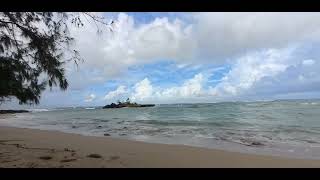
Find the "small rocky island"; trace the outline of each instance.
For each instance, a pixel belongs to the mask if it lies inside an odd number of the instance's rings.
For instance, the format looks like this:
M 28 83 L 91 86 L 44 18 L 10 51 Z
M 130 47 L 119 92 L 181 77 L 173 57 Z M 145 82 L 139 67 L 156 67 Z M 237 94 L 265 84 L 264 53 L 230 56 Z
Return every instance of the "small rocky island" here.
M 130 100 L 128 97 L 127 100 L 124 102 L 118 101 L 117 104 L 113 103 L 112 103 L 109 105 L 104 106 L 103 109 L 110 108 L 116 108 L 131 107 L 152 107 L 156 105 L 154 104 L 139 104 L 130 102 Z

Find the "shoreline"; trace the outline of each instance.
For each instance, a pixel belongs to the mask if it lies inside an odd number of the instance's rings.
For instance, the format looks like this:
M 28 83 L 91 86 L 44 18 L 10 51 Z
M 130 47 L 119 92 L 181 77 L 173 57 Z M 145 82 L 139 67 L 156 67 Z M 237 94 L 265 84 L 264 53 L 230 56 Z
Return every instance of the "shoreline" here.
M 281 157 L 249 154 L 197 147 L 183 145 L 161 144 L 128 140 L 109 137 L 105 137 L 87 136 L 56 131 L 42 130 L 0 126 L 0 167 L 254 167 L 320 167 L 320 160 L 300 159 L 285 158 Z

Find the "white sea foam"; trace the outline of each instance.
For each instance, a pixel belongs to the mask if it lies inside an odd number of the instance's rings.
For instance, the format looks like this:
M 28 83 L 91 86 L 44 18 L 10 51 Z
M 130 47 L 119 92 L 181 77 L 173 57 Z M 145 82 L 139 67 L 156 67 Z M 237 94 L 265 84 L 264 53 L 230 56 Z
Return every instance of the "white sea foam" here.
M 35 112 L 46 112 L 51 110 L 48 109 L 27 109 L 28 111 Z
M 301 103 L 299 104 L 306 105 L 317 105 L 319 103 L 315 102 L 303 102 L 305 103 Z

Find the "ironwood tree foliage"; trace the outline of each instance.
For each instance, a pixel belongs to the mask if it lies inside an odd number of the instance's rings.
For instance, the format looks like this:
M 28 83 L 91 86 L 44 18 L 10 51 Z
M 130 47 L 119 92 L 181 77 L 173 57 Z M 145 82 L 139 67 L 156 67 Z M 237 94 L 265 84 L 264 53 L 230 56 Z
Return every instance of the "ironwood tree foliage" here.
M 70 46 L 74 40 L 70 35 L 68 28 L 68 24 L 72 24 L 78 27 L 84 26 L 80 17 L 81 13 L 27 12 L 0 12 L 0 102 L 16 97 L 19 101 L 19 104 L 38 104 L 40 97 L 42 91 L 49 87 L 58 86 L 62 91 L 68 88 L 68 82 L 65 75 L 64 64 L 69 61 L 73 61 L 77 64 L 78 61 L 82 60 L 78 51 L 77 51 Z M 93 15 L 89 13 L 82 13 L 83 16 L 86 16 L 95 22 L 107 24 L 103 22 L 102 18 Z

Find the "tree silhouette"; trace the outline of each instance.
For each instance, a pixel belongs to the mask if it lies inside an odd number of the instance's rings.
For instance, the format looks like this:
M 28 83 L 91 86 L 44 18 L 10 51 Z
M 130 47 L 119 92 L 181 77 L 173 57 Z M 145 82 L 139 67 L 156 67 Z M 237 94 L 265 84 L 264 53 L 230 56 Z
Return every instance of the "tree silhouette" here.
M 84 26 L 80 16 L 89 17 L 95 23 L 102 23 L 108 25 L 103 19 L 90 13 L 66 13 L 60 12 L 56 13 L 50 12 L 0 12 L 0 102 L 11 99 L 11 97 L 15 97 L 19 100 L 19 104 L 28 104 L 39 103 L 41 93 L 48 86 L 51 88 L 57 86 L 64 91 L 68 86 L 68 82 L 65 76 L 65 70 L 63 66 L 66 62 L 73 61 L 78 65 L 78 62 L 82 60 L 79 52 L 70 46 L 74 39 L 70 35 L 68 28 L 68 19 L 71 19 L 71 23 L 78 27 Z

